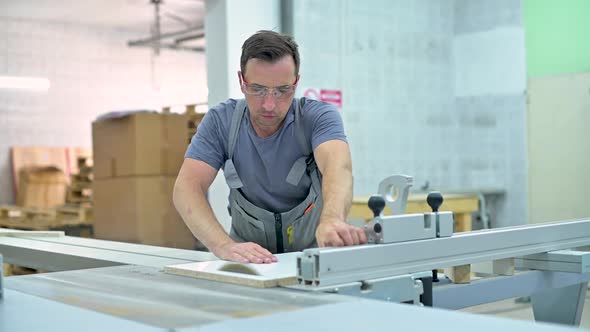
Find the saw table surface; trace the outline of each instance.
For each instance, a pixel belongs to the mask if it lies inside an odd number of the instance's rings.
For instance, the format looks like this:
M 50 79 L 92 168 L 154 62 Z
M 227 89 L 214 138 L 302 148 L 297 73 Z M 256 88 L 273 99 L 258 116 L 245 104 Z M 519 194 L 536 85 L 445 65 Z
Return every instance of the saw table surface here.
M 281 288 L 261 289 L 167 274 L 157 268 L 127 265 L 101 268 L 13 277 L 5 278 L 5 288 L 66 304 L 71 305 L 157 327 L 172 329 L 212 323 L 229 319 L 259 316 L 333 303 L 362 300 L 357 298 L 321 293 L 294 292 Z

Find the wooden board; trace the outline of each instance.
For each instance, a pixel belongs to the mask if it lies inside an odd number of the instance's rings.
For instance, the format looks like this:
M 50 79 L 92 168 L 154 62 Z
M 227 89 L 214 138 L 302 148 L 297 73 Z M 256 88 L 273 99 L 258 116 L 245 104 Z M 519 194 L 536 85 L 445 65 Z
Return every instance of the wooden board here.
M 164 271 L 167 273 L 197 278 L 236 284 L 253 287 L 265 288 L 296 284 L 296 260 L 300 252 L 282 254 L 276 255 L 279 262 L 268 264 L 245 264 L 232 262 L 221 260 L 181 264 L 165 266 Z M 228 267 L 232 270 L 250 270 L 257 275 L 243 273 L 223 271 L 223 269 Z
M 70 175 L 78 173 L 78 157 L 85 157 L 91 158 L 92 152 L 91 148 L 77 147 L 53 147 L 33 146 L 29 147 L 25 146 L 15 146 L 11 148 L 11 165 L 13 177 L 14 194 L 16 198 L 19 188 L 20 170 L 27 167 L 36 166 L 54 166 L 62 170 L 68 179 Z
M 64 231 L 25 231 L 10 229 L 0 228 L 0 237 L 4 236 L 9 237 L 59 237 L 64 236 Z
M 45 166 L 53 166 L 59 168 L 67 175 L 69 175 L 68 168 L 68 161 L 66 157 L 66 149 L 63 147 L 21 147 L 15 146 L 11 148 L 11 155 L 14 190 L 15 198 L 18 193 L 20 184 L 20 171 L 24 168 L 36 166 L 40 167 Z

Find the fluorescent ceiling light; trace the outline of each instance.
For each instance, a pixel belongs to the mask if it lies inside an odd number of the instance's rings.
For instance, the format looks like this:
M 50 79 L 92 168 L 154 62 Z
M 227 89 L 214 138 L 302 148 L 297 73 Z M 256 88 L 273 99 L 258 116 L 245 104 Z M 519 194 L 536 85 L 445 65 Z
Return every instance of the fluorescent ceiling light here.
M 48 90 L 50 86 L 50 81 L 45 78 L 23 77 L 0 76 L 0 88 L 15 89 L 45 90 Z

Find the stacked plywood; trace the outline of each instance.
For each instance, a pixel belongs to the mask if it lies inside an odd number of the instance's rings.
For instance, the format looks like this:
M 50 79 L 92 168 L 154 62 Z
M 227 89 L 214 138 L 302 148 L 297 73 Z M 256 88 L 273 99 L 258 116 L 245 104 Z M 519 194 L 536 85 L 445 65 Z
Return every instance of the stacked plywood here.
M 15 201 L 17 201 L 21 190 L 21 176 L 26 170 L 37 169 L 44 169 L 51 168 L 61 170 L 67 182 L 69 185 L 70 175 L 78 172 L 77 157 L 84 156 L 88 157 L 92 154 L 90 149 L 81 147 L 55 147 L 33 146 L 15 146 L 11 148 L 11 162 L 13 178 L 13 186 L 15 197 Z
M 49 208 L 65 204 L 67 182 L 67 178 L 62 170 L 54 166 L 47 166 L 45 167 L 33 167 L 21 168 L 19 176 L 19 190 L 17 196 L 17 205 L 24 207 Z
M 195 109 L 196 109 L 196 105 L 187 105 L 186 109 L 186 113 L 188 117 L 188 143 L 190 144 L 192 137 L 196 134 L 198 125 L 204 117 L 205 113 L 197 113 Z
M 76 163 L 78 171 L 71 174 L 69 187 L 67 197 L 67 203 L 71 205 L 83 205 L 87 206 L 92 204 L 92 181 L 93 179 L 92 162 L 91 158 L 83 156 L 78 158 Z

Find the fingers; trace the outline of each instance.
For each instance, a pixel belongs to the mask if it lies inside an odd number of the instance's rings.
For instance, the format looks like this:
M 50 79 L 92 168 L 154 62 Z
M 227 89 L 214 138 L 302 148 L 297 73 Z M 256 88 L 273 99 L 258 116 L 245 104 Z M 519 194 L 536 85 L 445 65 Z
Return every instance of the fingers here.
M 250 262 L 248 258 L 239 253 L 235 252 L 231 252 L 228 256 L 223 258 L 223 259 L 237 262 L 244 263 L 248 263 Z
M 274 256 L 267 250 L 255 243 L 249 242 L 245 243 L 233 243 L 226 247 L 223 254 L 220 258 L 233 261 L 244 263 L 256 263 L 256 264 L 277 262 L 277 258 Z
M 356 233 L 358 234 L 359 244 L 363 244 L 367 243 L 367 239 L 365 231 L 363 228 L 356 228 Z
M 358 231 L 357 233 L 356 229 L 351 229 L 350 233 L 353 243 L 351 244 L 356 245 L 360 244 L 360 241 Z
M 244 244 L 240 250 L 242 250 L 241 255 L 246 257 L 249 261 L 249 262 L 258 264 L 265 263 L 270 263 L 278 261 L 276 258 L 271 252 L 255 243 L 249 242 Z
M 324 246 L 329 247 L 327 246 L 334 247 L 339 247 L 344 246 L 344 242 L 340 237 L 337 232 L 334 232 L 328 239 L 324 241 Z
M 366 234 L 362 228 L 357 227 L 343 223 L 330 225 L 329 229 L 325 229 L 319 237 L 318 235 L 318 246 L 323 247 L 327 246 L 331 246 L 335 247 L 356 245 L 363 244 L 367 242 Z
M 271 252 L 257 244 L 253 243 L 254 244 L 253 248 L 257 251 L 258 255 L 262 260 L 261 264 L 262 263 L 271 263 L 279 261 L 277 259 Z
M 339 236 L 342 241 L 344 246 L 349 246 L 354 244 L 354 242 L 350 226 L 344 224 L 342 228 L 341 226 L 337 231 Z

